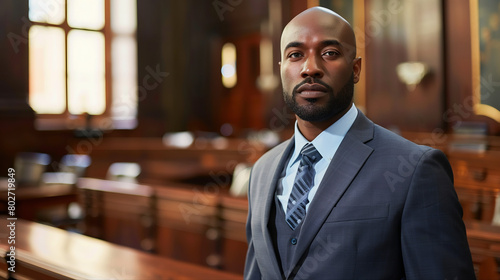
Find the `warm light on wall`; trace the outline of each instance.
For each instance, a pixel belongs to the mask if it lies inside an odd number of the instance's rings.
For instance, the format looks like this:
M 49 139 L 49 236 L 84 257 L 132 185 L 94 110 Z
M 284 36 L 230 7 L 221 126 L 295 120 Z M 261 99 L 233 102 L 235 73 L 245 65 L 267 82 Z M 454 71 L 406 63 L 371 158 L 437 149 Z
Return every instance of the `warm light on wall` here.
M 222 68 L 221 66 L 222 81 L 223 85 L 227 88 L 231 88 L 235 86 L 237 81 L 236 64 L 236 48 L 234 44 L 230 43 L 225 43 L 222 49 Z
M 405 62 L 398 64 L 396 70 L 397 74 L 400 81 L 407 85 L 408 90 L 411 91 L 415 90 L 416 87 L 422 80 L 430 71 L 430 69 L 428 65 L 424 63 L 420 62 Z

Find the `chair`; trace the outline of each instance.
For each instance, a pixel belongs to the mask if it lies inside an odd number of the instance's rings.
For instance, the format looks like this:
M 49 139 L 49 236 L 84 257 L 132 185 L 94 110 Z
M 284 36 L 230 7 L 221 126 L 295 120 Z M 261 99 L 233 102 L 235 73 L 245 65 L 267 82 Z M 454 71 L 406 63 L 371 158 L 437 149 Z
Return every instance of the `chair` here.
M 131 162 L 116 162 L 111 164 L 108 170 L 106 178 L 107 180 L 118 181 L 124 182 L 137 183 L 137 178 L 141 172 L 141 168 L 139 164 Z
M 59 165 L 59 172 L 47 172 L 43 173 L 42 178 L 43 184 L 67 184 L 72 185 L 76 183 L 77 179 L 84 176 L 87 168 L 91 162 L 90 156 L 86 155 L 69 154 L 63 156 Z
M 24 185 L 37 185 L 41 182 L 42 176 L 51 161 L 51 157 L 47 154 L 43 153 L 27 152 L 21 152 L 16 155 L 14 162 L 14 167 L 16 171 L 16 179 L 19 184 Z
M 84 176 L 87 168 L 91 165 L 91 160 L 90 156 L 86 155 L 71 154 L 67 154 L 62 157 L 59 167 L 61 172 L 67 172 L 74 173 L 78 178 Z

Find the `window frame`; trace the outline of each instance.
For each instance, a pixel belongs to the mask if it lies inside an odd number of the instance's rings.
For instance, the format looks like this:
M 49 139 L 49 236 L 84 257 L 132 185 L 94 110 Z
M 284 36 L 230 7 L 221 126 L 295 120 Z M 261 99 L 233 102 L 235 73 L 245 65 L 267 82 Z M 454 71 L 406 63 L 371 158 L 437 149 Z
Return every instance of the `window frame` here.
M 64 9 L 65 16 L 64 21 L 60 24 L 55 24 L 43 22 L 38 22 L 29 20 L 31 24 L 30 29 L 32 26 L 55 27 L 60 28 L 64 31 L 65 37 L 65 98 L 65 111 L 59 114 L 38 113 L 34 111 L 36 116 L 35 121 L 35 128 L 38 130 L 71 130 L 85 128 L 95 128 L 103 130 L 124 129 L 134 129 L 137 125 L 137 118 L 123 120 L 113 119 L 112 112 L 113 96 L 112 48 L 113 38 L 121 36 L 120 34 L 114 34 L 111 25 L 111 0 L 104 0 L 104 12 L 105 20 L 103 28 L 99 29 L 77 28 L 69 26 L 68 21 L 68 0 L 63 0 L 65 4 Z M 68 35 L 71 30 L 79 30 L 96 32 L 100 32 L 104 37 L 105 79 L 105 108 L 103 113 L 99 115 L 90 115 L 86 113 L 74 115 L 69 112 L 68 83 Z M 137 47 L 137 27 L 134 32 L 130 34 L 134 39 Z

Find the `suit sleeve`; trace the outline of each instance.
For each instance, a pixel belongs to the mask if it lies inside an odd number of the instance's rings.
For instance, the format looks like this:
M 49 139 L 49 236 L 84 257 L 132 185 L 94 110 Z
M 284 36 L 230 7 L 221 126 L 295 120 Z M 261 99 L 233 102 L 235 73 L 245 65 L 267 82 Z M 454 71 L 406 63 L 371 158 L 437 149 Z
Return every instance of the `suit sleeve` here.
M 475 279 L 473 267 L 464 224 L 462 220 L 462 209 L 454 188 L 452 170 L 446 157 L 441 151 L 432 149 L 422 155 L 415 165 L 415 169 L 412 177 L 402 215 L 401 228 L 401 243 L 406 279 Z
M 255 255 L 255 252 L 253 244 L 251 225 L 251 218 L 252 214 L 251 191 L 250 189 L 252 185 L 251 178 L 249 182 L 248 199 L 248 213 L 246 227 L 246 232 L 248 247 L 245 264 L 244 275 L 244 280 L 259 280 L 262 278 Z

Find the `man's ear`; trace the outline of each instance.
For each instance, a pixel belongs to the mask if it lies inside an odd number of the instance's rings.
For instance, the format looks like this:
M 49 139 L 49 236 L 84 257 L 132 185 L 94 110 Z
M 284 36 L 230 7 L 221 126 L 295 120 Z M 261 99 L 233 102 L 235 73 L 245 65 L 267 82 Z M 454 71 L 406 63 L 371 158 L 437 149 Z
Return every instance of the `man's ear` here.
M 353 75 L 354 83 L 356 83 L 359 81 L 360 77 L 361 70 L 362 64 L 362 58 L 360 57 L 358 57 L 353 60 Z

